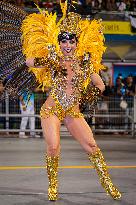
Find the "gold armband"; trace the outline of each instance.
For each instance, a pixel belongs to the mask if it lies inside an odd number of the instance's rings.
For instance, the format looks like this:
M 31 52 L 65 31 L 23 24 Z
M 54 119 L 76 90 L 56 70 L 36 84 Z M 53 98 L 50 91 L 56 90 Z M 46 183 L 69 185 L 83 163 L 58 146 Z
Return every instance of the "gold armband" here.
M 90 104 L 90 108 L 89 113 L 91 116 L 94 112 L 94 110 L 97 104 L 99 98 L 101 94 L 101 91 L 98 87 L 94 86 L 88 85 L 87 89 L 85 91 L 82 96 L 81 107 L 85 105 L 87 104 L 85 103 L 89 103 Z
M 46 63 L 46 59 L 43 57 L 39 58 L 38 57 L 34 58 L 34 66 L 36 67 L 41 66 L 45 66 Z
M 83 94 L 83 101 L 92 102 L 93 100 L 97 100 L 99 97 L 101 93 L 101 91 L 98 87 L 89 85 L 88 84 L 87 88 Z

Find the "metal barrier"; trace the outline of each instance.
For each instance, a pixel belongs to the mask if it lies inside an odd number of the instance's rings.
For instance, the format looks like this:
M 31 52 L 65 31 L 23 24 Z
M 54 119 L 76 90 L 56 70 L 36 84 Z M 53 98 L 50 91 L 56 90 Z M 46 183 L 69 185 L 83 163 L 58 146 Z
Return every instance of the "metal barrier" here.
M 20 107 L 19 99 L 10 99 L 6 93 L 5 94 L 5 101 L 0 102 L 0 133 L 19 133 L 20 131 L 31 132 L 29 131 L 39 132 L 37 133 L 42 132 L 39 112 L 40 112 L 40 108 L 45 101 L 46 99 L 46 94 L 42 92 L 43 93 L 35 93 L 35 99 L 34 103 L 35 109 L 35 114 L 24 115 L 21 114 Z M 34 117 L 35 119 L 35 128 L 34 130 L 30 130 L 28 124 L 25 130 L 21 130 L 20 128 L 21 120 L 22 117 Z
M 111 97 L 104 99 L 100 99 L 98 103 L 97 107 L 94 112 L 93 117 L 89 114 L 90 107 L 88 106 L 84 113 L 85 113 L 85 117 L 87 121 L 92 128 L 95 133 L 100 133 L 127 134 L 132 134 L 130 135 L 134 138 L 135 137 L 136 123 L 136 96 L 134 97 L 130 97 L 123 99 L 119 97 Z
M 98 103 L 97 107 L 95 110 L 93 117 L 90 116 L 89 111 L 90 108 L 88 104 L 88 106 L 84 112 L 85 118 L 88 123 L 92 128 L 95 133 L 112 133 L 116 134 L 117 132 L 120 133 L 126 133 L 126 132 L 130 134 L 134 137 L 135 136 L 136 120 L 136 97 L 126 98 L 125 101 L 117 97 L 110 97 L 105 100 L 101 99 Z M 7 95 L 4 102 L 0 102 L 0 133 L 17 133 L 20 131 L 30 132 L 30 128 L 29 130 L 28 125 L 26 130 L 20 130 L 20 128 L 21 118 L 26 116 L 27 117 L 35 117 L 35 129 L 31 131 L 38 132 L 42 132 L 39 111 L 40 113 L 40 108 L 44 102 L 47 96 L 43 93 L 36 93 L 35 96 L 35 114 L 33 115 L 21 115 L 19 104 L 19 99 L 14 100 L 14 101 L 10 99 Z

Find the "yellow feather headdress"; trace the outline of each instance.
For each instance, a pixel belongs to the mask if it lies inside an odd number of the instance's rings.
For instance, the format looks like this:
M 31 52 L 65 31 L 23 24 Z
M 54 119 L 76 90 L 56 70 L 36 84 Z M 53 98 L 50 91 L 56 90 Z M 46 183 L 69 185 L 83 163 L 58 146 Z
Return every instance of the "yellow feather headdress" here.
M 86 19 L 82 20 L 80 15 L 72 12 L 66 14 L 67 8 L 67 1 L 64 3 L 60 3 L 63 14 L 62 18 L 57 22 L 57 16 L 55 12 L 55 14 L 49 13 L 46 11 L 41 11 L 41 9 L 39 14 L 34 13 L 27 16 L 23 22 L 22 27 L 22 33 L 23 51 L 27 58 L 36 57 L 48 57 L 49 54 L 52 47 L 58 56 L 62 55 L 59 45 L 58 38 L 59 33 L 64 31 L 77 34 L 78 40 L 77 47 L 75 53 L 77 57 L 83 56 L 87 53 L 89 53 L 91 57 L 90 60 L 93 67 L 94 72 L 100 73 L 98 71 L 105 68 L 101 63 L 102 55 L 105 50 L 104 41 L 104 37 L 102 31 L 103 29 L 101 20 L 95 20 L 91 21 Z M 45 86 L 49 87 L 51 84 L 51 80 L 50 71 L 48 67 L 43 69 L 35 68 L 30 68 L 34 73 L 39 83 Z

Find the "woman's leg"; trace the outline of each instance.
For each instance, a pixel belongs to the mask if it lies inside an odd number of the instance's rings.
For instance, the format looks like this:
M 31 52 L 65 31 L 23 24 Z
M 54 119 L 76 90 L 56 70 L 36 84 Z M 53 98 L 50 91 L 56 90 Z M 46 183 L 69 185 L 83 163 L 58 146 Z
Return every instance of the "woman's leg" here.
M 118 190 L 113 184 L 111 180 L 108 172 L 106 163 L 100 149 L 98 147 L 95 141 L 91 130 L 84 118 L 75 118 L 69 117 L 67 116 L 64 121 L 65 124 L 69 131 L 73 136 L 76 140 L 78 140 L 81 145 L 89 155 L 89 159 L 93 164 L 97 172 L 100 179 L 100 181 L 104 189 L 106 190 L 107 194 L 109 194 L 114 198 L 112 199 L 117 199 L 121 198 L 121 194 Z
M 60 129 L 61 123 L 57 116 L 55 115 L 51 115 L 50 117 L 46 118 L 41 118 L 41 123 L 44 137 L 47 150 L 47 155 L 52 157 L 57 156 L 59 155 L 60 149 Z
M 81 117 L 82 118 L 73 118 L 68 116 L 64 119 L 64 123 L 71 134 L 81 145 L 88 154 L 95 152 L 97 149 L 97 145 L 95 140 L 93 136 L 93 134 L 89 126 L 85 120 L 85 119 Z
M 47 170 L 48 178 L 49 182 L 48 195 L 49 200 L 54 201 L 58 199 L 58 165 L 59 161 L 60 145 L 60 126 L 61 124 L 59 119 L 54 115 L 49 116 L 51 117 L 45 118 L 41 118 L 41 122 L 43 131 L 43 134 L 45 139 L 47 150 L 46 160 L 47 166 Z

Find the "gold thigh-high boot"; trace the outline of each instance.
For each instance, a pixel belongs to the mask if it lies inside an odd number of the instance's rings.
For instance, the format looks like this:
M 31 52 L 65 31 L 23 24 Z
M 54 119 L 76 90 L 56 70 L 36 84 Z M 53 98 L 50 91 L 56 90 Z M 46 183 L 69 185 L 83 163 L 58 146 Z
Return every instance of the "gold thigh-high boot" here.
M 118 190 L 113 184 L 110 178 L 107 168 L 106 163 L 102 154 L 101 150 L 98 147 L 96 151 L 96 152 L 92 154 L 89 154 L 89 160 L 93 163 L 94 167 L 96 170 L 100 179 L 101 184 L 105 190 L 106 190 L 107 194 L 111 195 L 113 199 L 119 199 L 121 198 L 121 194 Z
M 58 168 L 59 156 L 53 156 L 55 157 L 48 156 L 46 155 L 47 171 L 49 183 L 48 192 L 48 196 L 49 200 L 54 201 L 58 199 Z

